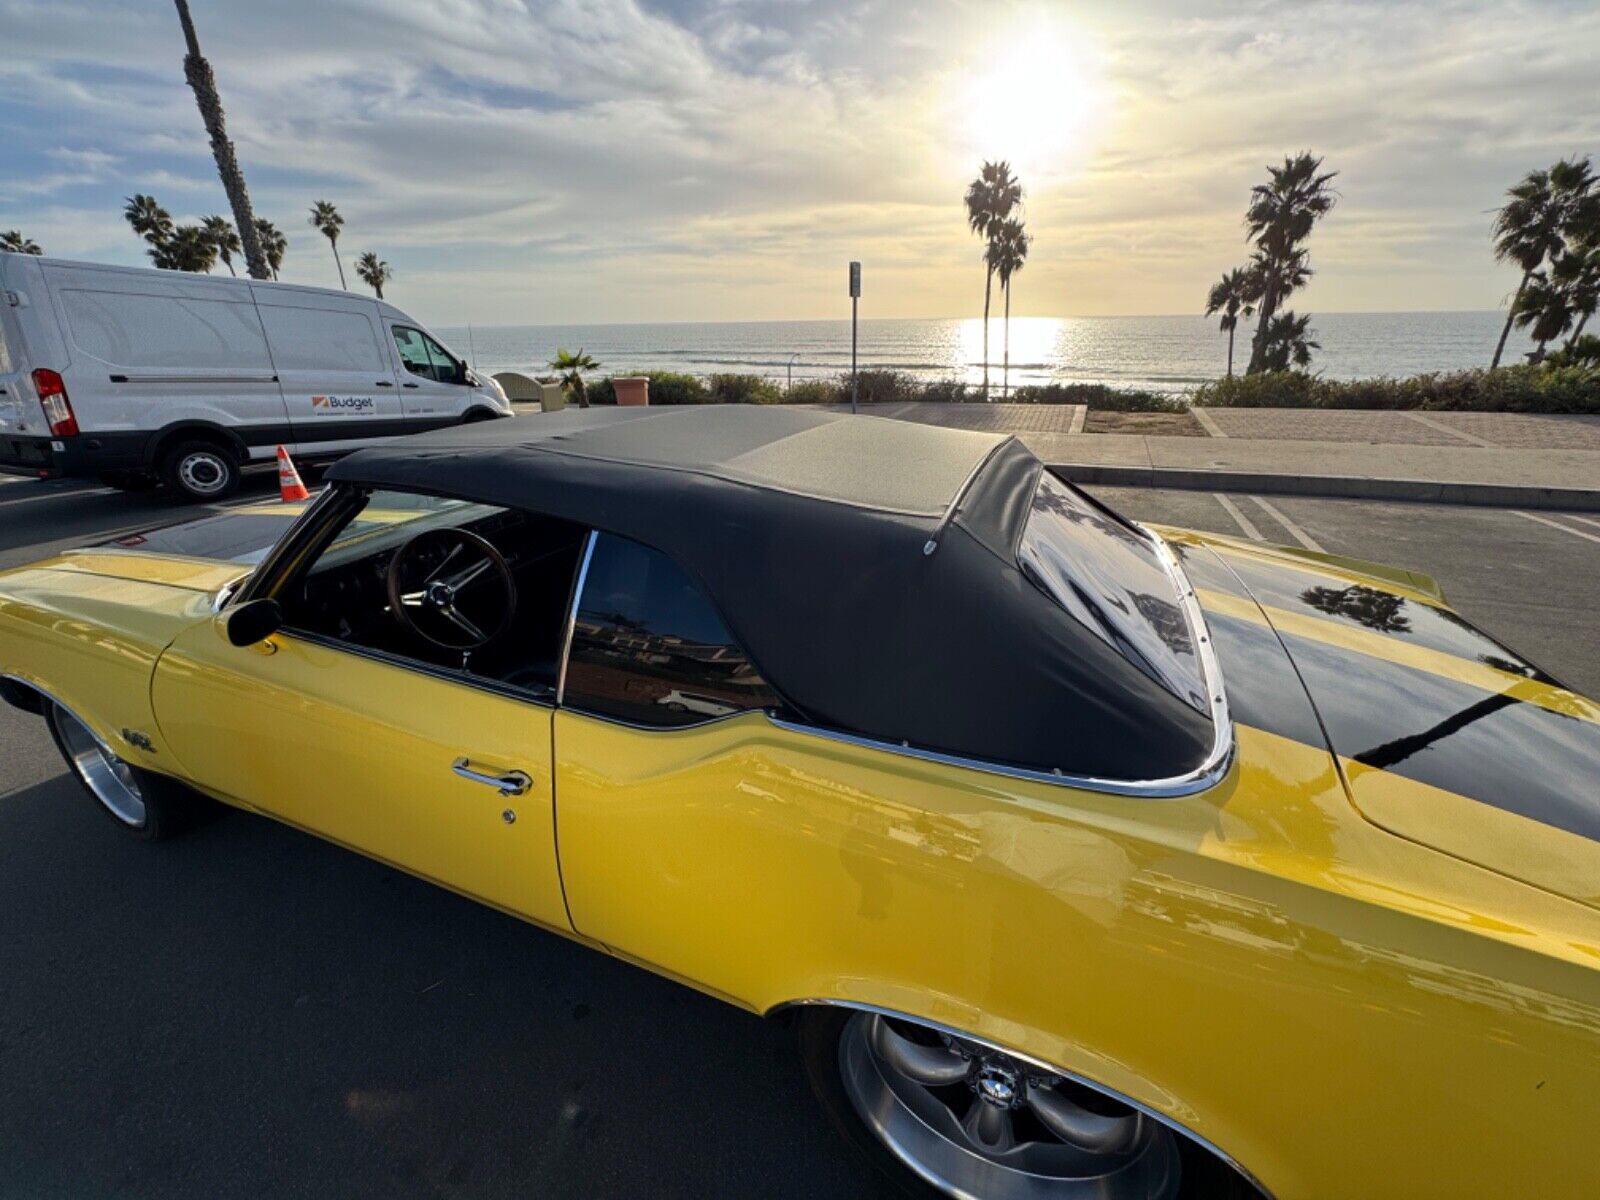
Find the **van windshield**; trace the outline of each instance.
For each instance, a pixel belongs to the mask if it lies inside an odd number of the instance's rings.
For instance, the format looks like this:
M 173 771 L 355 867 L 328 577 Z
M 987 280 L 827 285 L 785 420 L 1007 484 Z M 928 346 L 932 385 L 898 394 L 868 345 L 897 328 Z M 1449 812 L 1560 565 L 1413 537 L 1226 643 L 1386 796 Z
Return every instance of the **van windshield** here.
M 1176 696 L 1202 712 L 1208 712 L 1205 683 L 1190 627 L 1173 579 L 1149 538 L 1047 472 L 1040 477 L 1017 553 L 1023 572 L 1073 618 Z

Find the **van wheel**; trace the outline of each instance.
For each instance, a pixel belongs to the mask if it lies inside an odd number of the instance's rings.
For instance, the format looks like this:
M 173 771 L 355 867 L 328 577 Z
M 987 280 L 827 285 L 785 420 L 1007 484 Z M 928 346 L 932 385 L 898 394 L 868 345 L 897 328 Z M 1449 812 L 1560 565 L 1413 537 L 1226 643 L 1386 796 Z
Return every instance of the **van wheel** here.
M 130 493 L 141 493 L 151 491 L 159 485 L 159 480 L 155 475 L 136 471 L 115 471 L 106 473 L 100 476 L 100 482 L 107 486 Z
M 224 499 L 237 490 L 241 477 L 240 463 L 236 454 L 230 449 L 211 441 L 192 440 L 179 442 L 166 452 L 161 461 L 160 473 L 162 481 L 168 488 L 192 501 L 204 502 Z
M 502 415 L 498 413 L 484 408 L 475 408 L 470 410 L 463 416 L 462 424 L 471 424 L 496 419 Z

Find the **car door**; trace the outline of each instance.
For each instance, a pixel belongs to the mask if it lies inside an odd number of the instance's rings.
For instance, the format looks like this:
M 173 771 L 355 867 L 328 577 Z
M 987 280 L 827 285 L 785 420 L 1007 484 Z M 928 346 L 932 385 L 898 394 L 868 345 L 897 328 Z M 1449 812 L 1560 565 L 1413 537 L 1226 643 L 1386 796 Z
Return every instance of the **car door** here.
M 466 365 L 452 355 L 432 337 L 416 327 L 393 320 L 390 325 L 392 343 L 399 359 L 402 400 L 408 420 L 420 428 L 452 423 L 463 415 L 472 395 Z
M 778 707 L 778 699 L 724 625 L 705 593 L 669 557 L 636 542 L 600 533 L 582 576 L 555 724 L 556 784 L 562 870 L 574 929 L 629 957 L 733 997 L 756 994 L 749 977 L 777 961 L 765 948 L 786 928 L 806 927 L 795 881 L 770 872 L 777 849 L 825 846 L 805 822 L 812 791 L 826 791 L 826 780 L 775 769 L 765 758 L 774 730 L 763 710 Z M 825 870 L 814 877 L 829 889 L 840 882 Z
M 534 921 L 569 931 L 555 854 L 551 765 L 552 687 L 508 685 L 418 658 L 337 638 L 343 617 L 308 608 L 304 627 L 287 603 L 288 625 L 255 647 L 233 647 L 215 622 L 201 622 L 178 637 L 157 663 L 151 695 L 161 728 L 183 774 L 212 792 Z M 372 582 L 372 596 L 351 600 L 385 622 L 379 562 L 360 556 L 406 540 L 414 523 L 436 528 L 447 500 L 379 495 L 310 568 L 339 559 L 340 576 L 328 576 L 328 605 Z M 547 644 L 558 642 L 570 581 L 550 582 L 548 603 L 529 603 L 549 625 Z
M 316 295 L 301 296 L 287 290 L 259 287 L 253 289 L 284 399 L 297 452 L 344 451 L 374 439 L 406 434 L 405 413 L 392 360 L 384 348 L 374 305 L 370 300 Z

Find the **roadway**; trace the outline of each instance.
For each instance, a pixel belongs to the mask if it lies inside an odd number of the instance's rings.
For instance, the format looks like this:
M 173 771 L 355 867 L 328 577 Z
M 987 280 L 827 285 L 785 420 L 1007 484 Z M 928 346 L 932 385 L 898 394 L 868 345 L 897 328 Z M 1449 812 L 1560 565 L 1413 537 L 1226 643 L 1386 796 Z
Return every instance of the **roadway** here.
M 0 705 L 0 1194 L 9 1196 L 388 1197 L 878 1196 L 875 1185 L 847 1159 L 811 1100 L 784 1029 L 262 818 L 233 813 L 170 843 L 150 847 L 119 836 L 65 775 L 41 722 Z M 1600 521 L 1585 515 L 1097 488 L 1101 497 L 1135 517 L 1404 564 L 1434 574 L 1456 606 L 1491 632 L 1581 690 L 1600 694 L 1600 627 L 1591 608 L 1600 568 Z M 0 568 L 52 551 L 192 514 L 159 496 L 130 497 L 88 485 L 0 482 Z M 272 475 L 249 477 L 246 499 L 271 496 Z

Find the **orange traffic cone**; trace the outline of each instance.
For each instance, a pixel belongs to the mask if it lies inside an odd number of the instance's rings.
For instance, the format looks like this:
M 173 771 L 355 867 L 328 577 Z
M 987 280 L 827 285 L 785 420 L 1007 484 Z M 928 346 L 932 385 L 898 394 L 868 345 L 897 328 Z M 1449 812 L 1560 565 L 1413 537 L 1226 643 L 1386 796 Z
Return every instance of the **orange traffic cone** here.
M 309 500 L 309 494 L 284 446 L 279 444 L 276 451 L 278 465 L 281 500 L 286 503 Z

